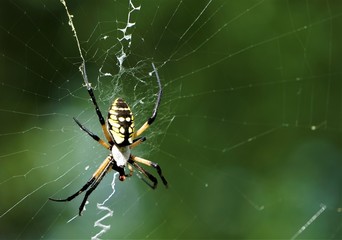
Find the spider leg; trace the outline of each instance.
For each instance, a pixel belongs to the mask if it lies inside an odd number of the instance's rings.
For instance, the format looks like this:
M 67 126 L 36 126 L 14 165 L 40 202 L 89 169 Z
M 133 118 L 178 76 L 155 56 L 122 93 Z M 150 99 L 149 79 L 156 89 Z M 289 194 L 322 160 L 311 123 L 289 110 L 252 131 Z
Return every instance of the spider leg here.
M 128 164 L 127 166 L 129 170 L 128 178 L 129 176 L 130 178 L 133 174 L 133 170 L 132 165 Z
M 164 176 L 163 177 L 162 171 L 160 167 L 157 163 L 151 162 L 153 161 L 148 160 L 135 156 L 131 155 L 130 158 L 131 159 L 135 162 L 141 163 L 146 165 L 149 166 L 150 166 L 156 169 L 158 174 L 162 181 L 166 188 L 167 186 L 168 188 L 168 184 L 167 181 Z
M 141 178 L 145 183 L 153 189 L 155 189 L 157 186 L 158 182 L 156 178 L 135 162 L 130 158 L 127 162 L 131 164 L 136 168 L 143 174 L 144 174 L 144 176 L 150 179 L 153 183 L 154 184 L 152 184 L 148 182 L 143 178 Z
M 95 181 L 95 177 L 92 177 L 81 189 L 74 194 L 64 199 L 59 199 L 49 198 L 49 200 L 59 202 L 71 201 L 72 200 L 84 191 Z
M 101 174 L 91 186 L 88 191 L 86 191 L 85 195 L 79 208 L 79 215 L 80 217 L 83 210 L 89 196 L 96 188 L 102 180 L 105 175 L 111 168 L 108 166 Z
M 159 90 L 156 103 L 151 117 L 144 123 L 142 127 L 136 131 L 133 137 L 137 137 L 142 134 L 145 130 L 147 130 L 150 125 L 154 122 L 157 116 L 157 112 L 159 107 L 162 94 L 162 88 L 159 76 L 157 70 L 152 62 L 153 72 L 155 73 L 158 84 Z
M 130 149 L 134 148 L 143 142 L 146 141 L 146 137 L 139 137 L 141 138 L 134 139 L 132 144 L 128 147 L 130 147 Z
M 93 133 L 83 125 L 75 118 L 73 118 L 74 120 L 80 128 L 84 131 L 96 141 L 100 143 L 103 146 L 108 149 L 110 149 L 110 146 L 108 144 L 95 134 Z
M 109 167 L 111 166 L 113 162 L 112 160 L 112 156 L 108 156 L 94 173 L 91 179 L 78 191 L 72 195 L 64 199 L 58 199 L 50 198 L 48 199 L 53 201 L 60 202 L 64 202 L 73 200 L 73 199 L 79 195 L 84 191 L 90 186 L 90 188 L 86 193 L 84 198 L 79 208 L 79 216 L 83 210 L 85 204 L 90 194 L 94 191 L 105 175 L 111 168 Z
M 109 134 L 107 130 L 106 124 L 102 114 L 98 105 L 92 88 L 90 84 L 88 85 L 87 86 L 87 90 L 90 96 L 95 107 L 96 112 L 100 123 L 101 124 L 102 130 L 107 140 L 110 144 L 113 144 L 113 141 Z

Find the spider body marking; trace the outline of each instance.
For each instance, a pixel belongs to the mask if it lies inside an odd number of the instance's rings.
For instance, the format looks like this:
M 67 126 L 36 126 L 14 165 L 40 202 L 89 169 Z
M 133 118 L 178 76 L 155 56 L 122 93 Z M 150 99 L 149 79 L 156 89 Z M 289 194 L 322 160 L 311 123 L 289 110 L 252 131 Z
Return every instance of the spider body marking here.
M 108 112 L 107 124 L 110 135 L 114 141 L 116 146 L 127 146 L 133 143 L 134 123 L 134 117 L 127 103 L 121 98 L 117 98 L 113 103 L 110 108 Z
M 50 200 L 60 202 L 70 201 L 79 195 L 84 191 L 87 190 L 79 209 L 79 216 L 82 212 L 89 196 L 96 188 L 106 174 L 112 169 L 118 172 L 120 181 L 124 181 L 128 177 L 132 176 L 133 172 L 133 167 L 143 174 L 148 179 L 153 183 L 151 183 L 143 178 L 144 182 L 154 189 L 157 187 L 158 181 L 153 175 L 148 172 L 138 164 L 143 164 L 155 168 L 164 185 L 167 187 L 168 184 L 162 173 L 160 166 L 156 163 L 149 160 L 138 157 L 131 154 L 131 150 L 146 140 L 146 137 L 138 137 L 153 123 L 156 118 L 158 108 L 160 103 L 162 92 L 161 82 L 154 64 L 152 65 L 158 84 L 159 90 L 156 103 L 151 117 L 136 131 L 135 130 L 133 113 L 127 103 L 121 98 L 115 99 L 109 109 L 106 121 L 104 119 L 98 105 L 91 84 L 87 85 L 87 89 L 95 108 L 96 113 L 102 128 L 103 133 L 107 141 L 103 140 L 84 126 L 75 117 L 74 120 L 78 126 L 97 142 L 110 151 L 110 153 L 93 174 L 86 184 L 78 191 L 72 195 L 64 199 L 59 199 L 49 198 Z M 129 174 L 125 174 L 125 167 L 129 168 Z

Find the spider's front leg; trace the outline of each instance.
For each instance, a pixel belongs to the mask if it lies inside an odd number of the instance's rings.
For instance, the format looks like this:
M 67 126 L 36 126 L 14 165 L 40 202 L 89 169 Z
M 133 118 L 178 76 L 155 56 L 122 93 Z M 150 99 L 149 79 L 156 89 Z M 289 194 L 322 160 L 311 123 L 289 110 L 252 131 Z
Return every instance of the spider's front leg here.
M 76 123 L 81 129 L 82 130 L 85 132 L 96 141 L 106 148 L 109 149 L 110 149 L 110 148 L 109 144 L 108 144 L 95 134 L 93 133 L 83 125 L 75 118 L 73 118 Z
M 145 131 L 149 128 L 149 127 L 155 120 L 157 116 L 158 109 L 160 104 L 162 93 L 162 88 L 161 83 L 157 70 L 152 62 L 153 70 L 154 74 L 155 73 L 158 84 L 159 90 L 156 103 L 151 116 L 134 134 L 133 138 L 135 138 L 139 136 Z
M 95 95 L 93 91 L 93 89 L 90 84 L 88 86 L 87 84 L 87 89 L 88 93 L 90 96 L 92 101 L 95 108 L 95 110 L 102 128 L 102 130 L 107 140 L 110 144 L 113 144 L 113 142 L 112 138 L 111 138 L 109 133 L 108 133 L 106 124 L 104 118 L 98 105 L 96 99 Z

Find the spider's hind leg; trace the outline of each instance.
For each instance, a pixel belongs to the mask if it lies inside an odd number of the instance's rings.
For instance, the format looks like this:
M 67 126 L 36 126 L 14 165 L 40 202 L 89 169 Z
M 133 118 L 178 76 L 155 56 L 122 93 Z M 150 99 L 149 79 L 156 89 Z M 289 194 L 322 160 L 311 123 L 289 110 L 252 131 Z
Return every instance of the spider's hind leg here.
M 158 181 L 155 177 L 139 165 L 130 158 L 128 161 L 128 163 L 129 163 L 136 168 L 146 177 L 152 182 L 152 184 L 145 179 L 143 178 L 141 178 L 145 183 L 153 189 L 155 189 L 157 187 Z
M 89 187 L 95 180 L 95 177 L 92 177 L 81 189 L 72 195 L 64 199 L 59 199 L 49 198 L 49 200 L 59 202 L 64 202 L 73 200 L 73 199 L 79 195 Z
M 148 166 L 150 166 L 156 169 L 158 174 L 160 177 L 162 181 L 166 188 L 167 186 L 168 188 L 168 183 L 164 176 L 163 177 L 162 171 L 159 165 L 156 163 L 149 160 L 145 159 L 135 156 L 131 155 L 132 160 L 136 162 L 138 162 L 144 164 Z
M 108 171 L 110 171 L 111 167 L 113 163 L 113 160 L 111 156 L 108 156 L 102 163 L 94 173 L 91 179 L 78 191 L 72 195 L 64 199 L 56 199 L 50 198 L 48 199 L 53 201 L 60 202 L 64 202 L 73 200 L 76 197 L 89 188 L 88 192 L 87 190 L 79 209 L 79 214 L 80 216 L 82 212 L 87 200 L 89 196 L 96 188 Z

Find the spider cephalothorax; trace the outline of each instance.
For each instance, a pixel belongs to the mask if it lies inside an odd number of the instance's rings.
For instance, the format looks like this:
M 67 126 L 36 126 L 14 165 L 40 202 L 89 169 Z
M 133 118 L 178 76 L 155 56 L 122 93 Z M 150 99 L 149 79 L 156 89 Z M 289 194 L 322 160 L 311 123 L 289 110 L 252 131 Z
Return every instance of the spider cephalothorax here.
M 79 127 L 95 140 L 111 152 L 94 173 L 88 182 L 77 192 L 65 199 L 57 199 L 49 198 L 50 200 L 59 202 L 70 201 L 87 189 L 85 196 L 79 208 L 79 216 L 82 212 L 88 197 L 95 189 L 101 181 L 107 172 L 108 172 L 112 169 L 119 172 L 119 180 L 124 181 L 127 177 L 132 176 L 133 168 L 134 167 L 152 182 L 152 184 L 144 180 L 152 189 L 156 188 L 158 182 L 156 178 L 139 165 L 139 163 L 155 168 L 163 183 L 167 188 L 167 182 L 162 173 L 161 169 L 158 164 L 131 154 L 131 149 L 135 147 L 147 139 L 144 137 L 139 137 L 154 121 L 157 115 L 157 111 L 159 106 L 162 93 L 161 83 L 155 66 L 152 64 L 157 80 L 159 88 L 156 104 L 151 117 L 136 132 L 134 125 L 134 117 L 131 110 L 126 102 L 120 98 L 115 99 L 109 109 L 106 121 L 104 119 L 98 105 L 91 85 L 87 85 L 87 89 L 93 103 L 101 125 L 103 133 L 106 138 L 107 142 L 103 140 L 84 126 L 76 119 L 74 118 Z M 129 174 L 125 174 L 125 167 L 129 168 Z

